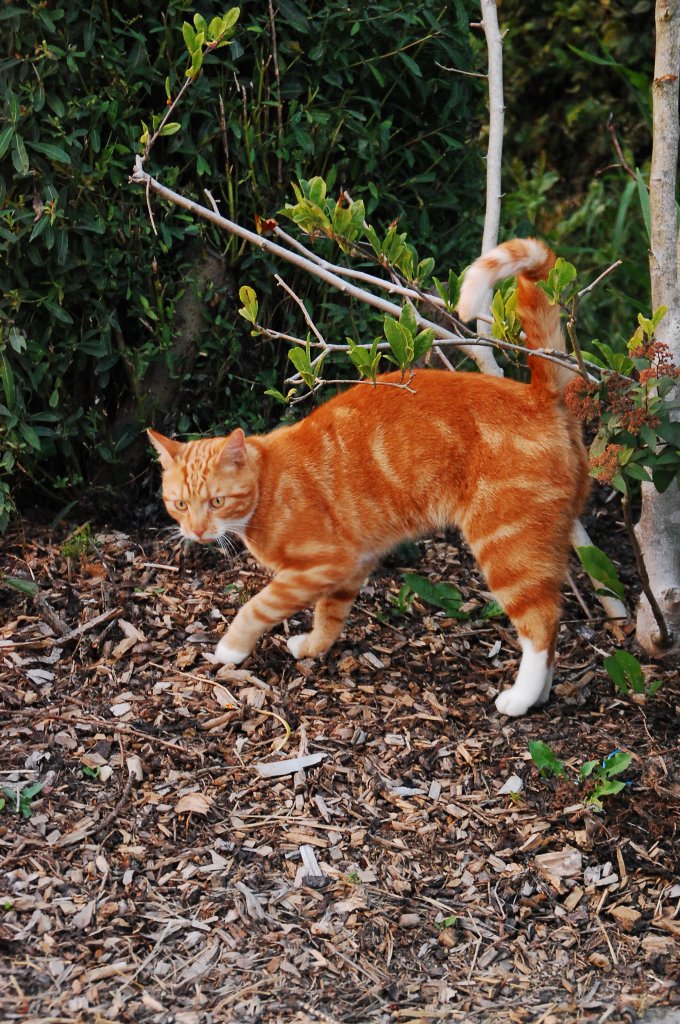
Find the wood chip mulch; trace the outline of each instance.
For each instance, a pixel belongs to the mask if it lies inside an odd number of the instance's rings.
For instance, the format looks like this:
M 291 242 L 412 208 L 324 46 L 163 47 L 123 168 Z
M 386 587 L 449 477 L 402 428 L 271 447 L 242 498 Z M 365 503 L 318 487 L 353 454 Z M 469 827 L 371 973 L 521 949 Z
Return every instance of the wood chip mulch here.
M 676 663 L 649 667 L 665 683 L 655 697 L 639 703 L 617 694 L 601 665 L 614 646 L 586 579 L 572 566 L 580 603 L 566 586 L 557 683 L 550 705 L 515 721 L 498 715 L 492 697 L 513 679 L 519 655 L 508 620 L 475 618 L 485 603 L 484 584 L 456 536 L 420 543 L 420 562 L 406 567 L 395 559 L 366 585 L 341 641 L 324 662 L 295 662 L 285 649 L 285 630 L 276 631 L 239 670 L 216 666 L 205 659 L 241 602 L 265 580 L 245 553 L 230 562 L 208 547 L 182 552 L 162 532 L 140 536 L 107 529 L 76 560 L 61 553 L 66 533 L 28 526 L 3 538 L 3 569 L 39 583 L 38 598 L 0 590 L 0 790 L 7 790 L 0 820 L 0 1017 L 3 1021 L 213 1024 L 256 1021 L 337 1024 L 428 1024 L 432 1022 L 633 1022 L 680 1001 L 680 690 Z M 471 617 L 460 623 L 418 602 L 405 614 L 394 605 L 404 568 L 457 583 Z M 632 753 L 626 788 L 594 811 L 575 780 L 579 764 L 618 749 Z M 538 738 L 551 745 L 570 770 L 569 779 L 541 779 L 529 757 L 528 743 Z

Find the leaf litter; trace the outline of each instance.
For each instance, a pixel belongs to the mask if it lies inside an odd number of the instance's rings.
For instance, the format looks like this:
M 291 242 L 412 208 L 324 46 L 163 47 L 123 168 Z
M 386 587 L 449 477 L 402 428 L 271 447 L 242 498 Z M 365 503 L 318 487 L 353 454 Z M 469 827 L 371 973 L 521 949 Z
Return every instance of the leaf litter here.
M 634 1021 L 653 1008 L 679 1004 L 680 881 L 679 689 L 675 667 L 658 666 L 665 685 L 651 701 L 627 702 L 614 692 L 601 664 L 608 637 L 566 589 L 557 687 L 550 705 L 516 721 L 498 716 L 492 699 L 516 671 L 518 651 L 506 619 L 474 619 L 489 597 L 456 536 L 421 543 L 419 573 L 436 580 L 454 580 L 473 618 L 463 622 L 416 600 L 399 614 L 400 563 L 370 578 L 339 644 L 325 660 L 294 662 L 285 649 L 285 630 L 305 627 L 306 615 L 264 639 L 243 669 L 217 667 L 207 657 L 241 602 L 264 583 L 264 575 L 245 554 L 229 565 L 210 549 L 193 549 L 186 557 L 156 534 L 140 540 L 111 529 L 95 538 L 101 571 L 80 573 L 60 556 L 58 540 L 36 528 L 5 539 L 14 575 L 29 574 L 40 586 L 39 600 L 13 591 L 0 597 L 1 789 L 20 793 L 0 814 L 0 946 L 3 958 L 2 1019 L 32 1022 L 318 1022 L 372 1024 L 448 1021 L 483 1022 Z M 572 778 L 541 778 L 529 759 L 529 741 L 549 743 L 568 767 L 622 748 L 633 754 L 627 787 L 595 813 Z M 21 790 L 43 784 L 21 803 Z

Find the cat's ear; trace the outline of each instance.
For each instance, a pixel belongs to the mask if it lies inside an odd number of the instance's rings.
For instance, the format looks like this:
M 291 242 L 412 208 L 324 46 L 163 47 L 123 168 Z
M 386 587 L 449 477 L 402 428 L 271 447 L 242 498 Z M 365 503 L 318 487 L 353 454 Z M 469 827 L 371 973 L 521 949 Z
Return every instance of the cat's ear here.
M 151 443 L 158 453 L 161 464 L 164 469 L 168 469 L 172 466 L 184 447 L 182 443 L 166 437 L 154 430 L 148 429 L 147 435 Z
M 223 465 L 234 467 L 241 467 L 247 462 L 247 453 L 245 436 L 242 429 L 236 428 L 226 439 L 219 458 L 219 462 Z

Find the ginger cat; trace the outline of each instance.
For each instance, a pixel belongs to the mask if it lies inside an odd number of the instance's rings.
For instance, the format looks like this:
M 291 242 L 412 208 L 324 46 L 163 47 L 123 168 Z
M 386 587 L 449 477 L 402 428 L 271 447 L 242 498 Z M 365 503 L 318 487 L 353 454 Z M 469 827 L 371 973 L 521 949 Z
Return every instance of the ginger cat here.
M 452 525 L 461 529 L 486 577 L 488 585 L 518 630 L 523 659 L 514 685 L 495 701 L 500 712 L 514 717 L 549 699 L 560 610 L 560 588 L 566 572 L 571 530 L 588 492 L 587 462 L 578 424 L 571 417 L 562 399 L 563 367 L 530 356 L 531 384 L 472 373 L 418 370 L 411 386 L 415 392 L 361 383 L 319 407 L 303 420 L 263 436 L 246 437 L 238 428 L 231 435 L 182 443 L 148 431 L 163 467 L 163 499 L 184 537 L 206 543 L 226 534 L 237 534 L 257 560 L 275 574 L 271 582 L 240 609 L 214 652 L 220 662 L 238 664 L 248 657 L 260 635 L 304 608 L 315 606 L 312 632 L 290 637 L 287 645 L 295 658 L 320 656 L 337 640 L 362 583 L 380 558 L 400 542 Z M 518 274 L 518 307 L 529 346 L 565 350 L 558 310 L 533 283 L 546 277 L 556 257 L 537 239 L 506 242 L 472 264 L 464 280 L 458 311 L 464 321 L 473 318 L 488 289 L 500 278 Z M 379 379 L 398 383 L 401 374 L 392 372 Z

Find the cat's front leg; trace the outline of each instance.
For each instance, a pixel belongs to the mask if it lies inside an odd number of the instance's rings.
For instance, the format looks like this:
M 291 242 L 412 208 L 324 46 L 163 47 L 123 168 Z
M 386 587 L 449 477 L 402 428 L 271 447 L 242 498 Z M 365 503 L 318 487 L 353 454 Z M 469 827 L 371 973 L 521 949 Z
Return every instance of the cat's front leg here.
M 316 603 L 337 580 L 337 568 L 322 566 L 308 571 L 285 570 L 278 574 L 266 587 L 247 602 L 239 611 L 215 650 L 215 659 L 226 664 L 239 664 L 250 654 L 260 636 L 293 614 Z
M 313 628 L 310 633 L 291 636 L 287 643 L 289 649 L 296 659 L 318 657 L 326 652 L 340 636 L 355 599 L 368 573 L 368 569 L 364 568 L 360 574 L 322 597 L 315 606 Z

